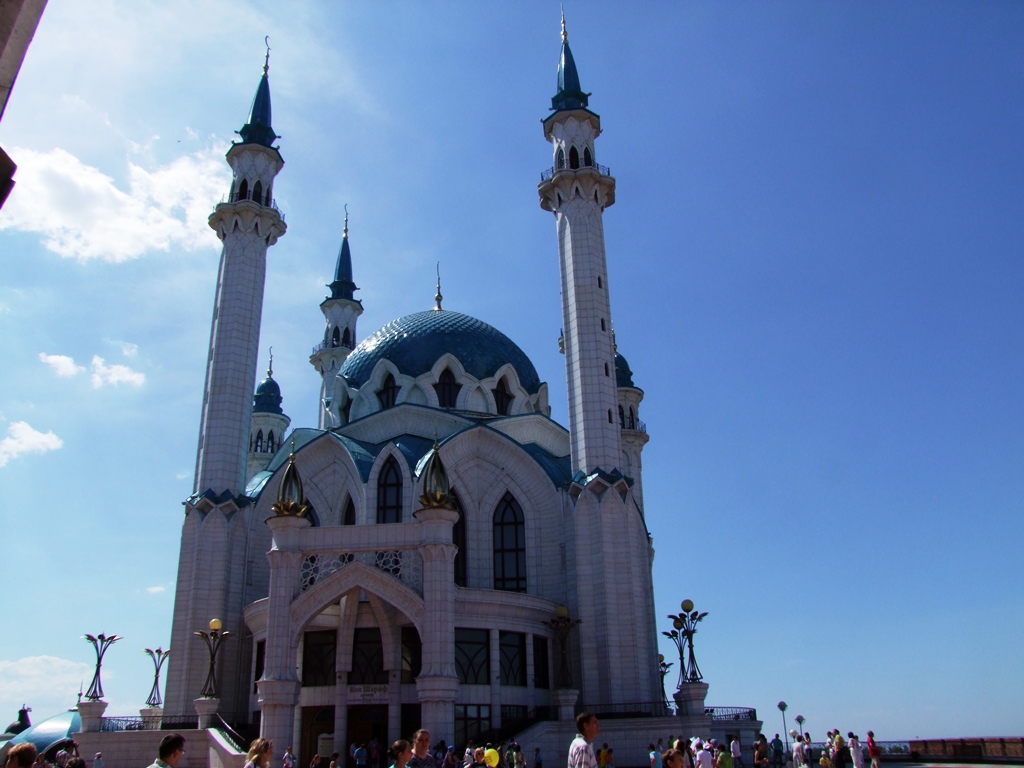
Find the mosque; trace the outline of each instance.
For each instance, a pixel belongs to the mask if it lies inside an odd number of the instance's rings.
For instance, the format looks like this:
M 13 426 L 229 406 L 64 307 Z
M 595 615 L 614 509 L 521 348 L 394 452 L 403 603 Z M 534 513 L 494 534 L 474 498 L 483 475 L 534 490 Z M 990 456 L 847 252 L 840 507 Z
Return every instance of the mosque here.
M 284 163 L 272 125 L 268 71 L 265 65 L 249 118 L 226 156 L 234 174 L 229 196 L 209 218 L 223 244 L 211 331 L 193 494 L 185 502 L 164 716 L 195 714 L 209 667 L 208 649 L 194 635 L 216 617 L 230 634 L 217 660 L 217 708 L 228 722 L 247 723 L 306 762 L 318 750 L 376 738 L 385 744 L 422 726 L 450 744 L 533 729 L 535 744 L 571 729 L 572 713 L 584 710 L 656 716 L 663 701 L 651 569 L 654 552 L 643 514 L 642 451 L 648 439 L 639 408 L 644 395 L 614 340 L 602 216 L 615 201 L 615 180 L 597 160 L 601 122 L 582 90 L 563 24 L 557 90 L 542 124 L 551 159 L 538 187 L 540 207 L 554 215 L 560 264 L 563 336 L 568 392 L 568 429 L 550 418 L 548 386 L 516 342 L 483 321 L 444 307 L 439 283 L 435 308 L 403 316 L 362 337 L 347 217 L 330 292 L 320 305 L 326 323 L 309 359 L 321 381 L 318 427 L 292 429 L 272 369 L 255 389 L 267 251 L 287 230 L 273 199 L 273 184 Z M 692 695 L 692 733 L 708 731 L 702 683 Z

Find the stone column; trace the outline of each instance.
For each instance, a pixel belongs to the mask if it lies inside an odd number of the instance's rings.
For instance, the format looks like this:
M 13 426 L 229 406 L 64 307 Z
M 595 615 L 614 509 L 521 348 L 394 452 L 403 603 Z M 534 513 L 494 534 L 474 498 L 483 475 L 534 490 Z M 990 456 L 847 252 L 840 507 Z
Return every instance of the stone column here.
M 576 689 L 557 689 L 552 694 L 552 701 L 558 712 L 558 720 L 563 721 L 572 721 L 575 717 L 575 705 L 579 696 L 579 691 Z
M 491 728 L 500 728 L 502 724 L 501 711 L 500 659 L 500 637 L 499 630 L 489 629 L 489 670 L 490 692 Z
M 422 525 L 423 541 L 418 550 L 423 560 L 423 580 L 424 620 L 421 629 L 422 653 L 422 671 L 417 680 L 417 696 L 421 706 L 423 727 L 431 732 L 432 740 L 435 744 L 442 739 L 451 744 L 454 739 L 454 704 L 458 688 L 458 680 L 454 664 L 455 587 L 454 582 L 454 560 L 457 549 L 452 542 L 452 528 L 459 514 L 446 507 L 429 507 L 417 511 L 415 515 Z
M 108 705 L 107 701 L 99 700 L 83 700 L 78 703 L 77 707 L 82 721 L 81 726 L 82 732 L 98 732 L 100 729 L 102 716 Z
M 271 740 L 282 748 L 289 745 L 295 746 L 294 725 L 300 686 L 296 671 L 297 642 L 294 638 L 290 621 L 291 603 L 298 589 L 302 552 L 279 549 L 277 539 L 290 531 L 308 528 L 310 523 L 306 518 L 287 516 L 273 516 L 266 521 L 275 539 L 271 551 L 266 554 L 270 564 L 270 577 L 268 603 L 268 625 L 265 662 L 263 678 L 258 683 L 261 717 L 260 735 Z
M 220 704 L 220 698 L 213 698 L 201 697 L 194 700 L 194 704 L 198 719 L 198 729 L 203 730 L 211 727 L 213 715 L 217 714 Z
M 526 668 L 528 695 L 527 699 L 529 708 L 533 708 L 536 706 L 535 697 L 535 668 L 534 645 L 534 635 L 531 633 L 526 633 Z
M 678 706 L 678 716 L 698 716 L 703 717 L 705 713 L 705 699 L 709 685 L 705 683 L 684 683 L 673 696 Z

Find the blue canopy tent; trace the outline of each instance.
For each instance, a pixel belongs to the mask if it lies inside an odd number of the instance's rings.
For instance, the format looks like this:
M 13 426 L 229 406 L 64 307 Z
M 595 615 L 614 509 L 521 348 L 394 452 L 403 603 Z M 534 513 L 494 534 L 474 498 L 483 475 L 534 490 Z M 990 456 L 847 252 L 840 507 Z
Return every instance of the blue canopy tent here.
M 15 736 L 0 747 L 0 764 L 4 764 L 8 750 L 19 743 L 33 743 L 40 754 L 71 740 L 73 734 L 81 731 L 81 718 L 79 712 L 75 709 L 71 709 L 40 722 Z

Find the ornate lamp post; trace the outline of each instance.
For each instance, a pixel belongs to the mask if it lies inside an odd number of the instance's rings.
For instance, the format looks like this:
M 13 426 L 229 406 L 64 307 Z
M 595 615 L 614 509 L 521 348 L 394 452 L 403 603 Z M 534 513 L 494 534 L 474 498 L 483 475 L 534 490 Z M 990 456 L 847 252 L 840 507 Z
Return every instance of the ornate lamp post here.
M 155 650 L 147 648 L 143 651 L 149 655 L 155 666 L 155 673 L 153 686 L 146 702 L 147 706 L 151 708 L 162 708 L 162 700 L 159 685 L 161 668 L 169 655 L 170 649 L 164 650 L 159 647 Z
M 661 681 L 661 685 L 663 700 L 666 705 L 668 705 L 668 700 L 665 688 L 665 679 L 673 663 L 665 661 L 665 658 L 663 654 L 659 654 L 659 669 Z
M 210 659 L 208 675 L 201 693 L 201 698 L 218 699 L 218 694 L 215 673 L 215 667 L 216 657 L 223 643 L 230 635 L 228 631 L 221 632 L 222 622 L 214 617 L 209 624 L 210 632 L 202 631 L 197 631 L 193 633 L 204 640 L 208 648 Z
M 795 719 L 800 729 L 801 736 L 804 732 L 804 724 L 807 720 L 801 715 L 797 715 Z
M 673 621 L 674 630 L 662 633 L 674 641 L 680 654 L 680 667 L 679 689 L 685 683 L 696 683 L 702 681 L 702 676 L 696 662 L 694 653 L 693 636 L 697 632 L 696 625 L 706 617 L 707 612 L 697 612 L 691 599 L 682 600 L 680 614 L 667 616 Z M 684 646 L 689 653 L 684 659 Z
M 114 643 L 123 638 L 114 634 L 107 636 L 102 633 L 96 636 L 88 634 L 84 635 L 82 639 L 85 639 L 93 645 L 97 657 L 94 676 L 90 685 L 85 695 L 85 699 L 89 701 L 97 701 L 103 698 L 103 692 L 101 680 L 101 667 L 103 658 L 108 648 Z
M 573 687 L 573 683 L 569 658 L 568 638 L 572 628 L 581 623 L 581 619 L 572 620 L 569 615 L 569 610 L 561 605 L 556 611 L 554 618 L 545 622 L 553 631 L 559 643 L 560 655 L 560 661 L 557 688 L 569 689 Z
M 787 710 L 788 706 L 785 701 L 781 701 L 776 705 L 782 714 L 784 726 L 783 730 L 785 741 L 787 754 L 789 750 L 788 734 L 785 716 L 785 711 Z

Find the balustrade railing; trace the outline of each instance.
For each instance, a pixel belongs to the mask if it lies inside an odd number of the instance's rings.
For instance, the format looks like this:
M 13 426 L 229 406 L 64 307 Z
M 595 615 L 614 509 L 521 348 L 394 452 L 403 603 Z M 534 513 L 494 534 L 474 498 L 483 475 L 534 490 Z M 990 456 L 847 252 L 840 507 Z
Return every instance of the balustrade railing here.
M 306 591 L 318 581 L 350 563 L 357 561 L 376 568 L 398 579 L 422 596 L 422 557 L 414 550 L 399 551 L 395 550 L 355 553 L 346 553 L 330 555 L 310 555 L 303 562 L 300 572 L 301 591 Z
M 287 220 L 284 212 L 277 206 L 276 199 L 272 199 L 268 206 L 259 200 L 255 200 L 250 197 L 239 198 L 237 194 L 229 194 L 226 198 L 222 196 L 220 203 L 230 202 L 232 203 L 240 200 L 249 200 L 266 207 L 270 207 L 279 214 L 282 221 Z
M 705 707 L 705 715 L 711 716 L 712 720 L 717 721 L 757 721 L 756 709 L 740 707 Z
M 609 167 L 594 163 L 587 165 L 582 164 L 577 168 L 570 168 L 567 164 L 559 167 L 554 166 L 541 172 L 541 181 L 543 182 L 552 178 L 554 174 L 561 171 L 574 170 L 573 171 L 590 169 L 598 171 L 598 173 L 604 176 L 611 176 Z
M 161 716 L 153 717 L 125 716 L 123 717 L 102 717 L 100 723 L 100 731 L 110 732 L 127 731 L 162 730 L 189 730 L 198 728 L 198 717 L 171 717 Z

